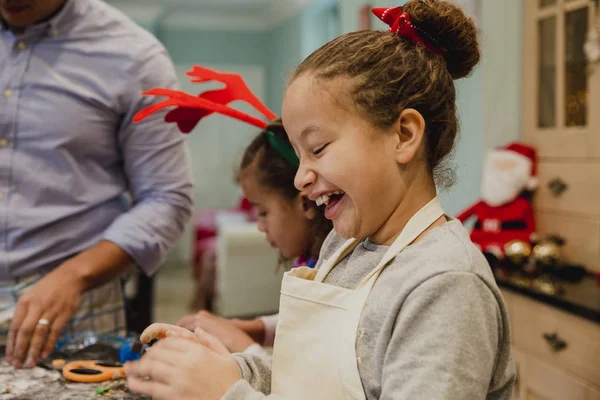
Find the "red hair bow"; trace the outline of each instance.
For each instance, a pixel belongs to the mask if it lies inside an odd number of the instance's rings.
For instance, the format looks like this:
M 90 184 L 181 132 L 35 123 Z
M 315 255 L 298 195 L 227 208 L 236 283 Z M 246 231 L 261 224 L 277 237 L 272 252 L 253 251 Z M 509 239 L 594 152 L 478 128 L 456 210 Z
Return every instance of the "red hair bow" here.
M 371 12 L 381 20 L 390 26 L 389 32 L 394 32 L 403 37 L 417 44 L 421 44 L 435 54 L 442 54 L 443 51 L 440 48 L 432 46 L 431 43 L 436 43 L 438 42 L 425 32 L 412 24 L 408 13 L 404 12 L 402 6 L 391 8 L 373 8 Z M 430 42 L 423 40 L 422 36 L 425 36 Z
M 134 123 L 140 122 L 149 116 L 165 108 L 173 106 L 178 106 L 165 115 L 165 122 L 176 122 L 182 134 L 191 132 L 200 120 L 216 112 L 253 125 L 263 130 L 268 126 L 268 122 L 262 120 L 228 106 L 228 104 L 236 100 L 243 100 L 252 106 L 269 120 L 274 120 L 278 117 L 260 101 L 250 90 L 241 76 L 237 74 L 219 72 L 200 66 L 195 66 L 192 70 L 186 73 L 193 83 L 201 83 L 211 81 L 217 81 L 225 84 L 225 88 L 207 91 L 197 96 L 190 95 L 182 91 L 162 88 L 155 88 L 143 93 L 144 95 L 165 96 L 169 98 L 139 111 L 133 118 Z

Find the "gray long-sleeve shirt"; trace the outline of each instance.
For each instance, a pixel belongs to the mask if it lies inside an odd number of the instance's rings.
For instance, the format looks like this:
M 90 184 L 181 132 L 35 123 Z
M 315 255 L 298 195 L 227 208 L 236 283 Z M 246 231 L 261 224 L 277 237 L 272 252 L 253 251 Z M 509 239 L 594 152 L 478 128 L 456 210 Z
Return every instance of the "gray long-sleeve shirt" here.
M 510 348 L 510 332 L 507 311 L 488 264 L 482 255 L 469 240 L 469 234 L 459 221 L 449 221 L 442 227 L 434 228 L 421 240 L 405 249 L 380 275 L 369 296 L 360 321 L 356 349 L 360 361 L 358 368 L 367 399 L 407 399 L 412 400 L 469 399 L 510 399 L 515 379 L 515 371 Z M 243 378 L 229 390 L 223 399 L 262 399 L 271 392 L 271 361 L 269 357 L 249 354 L 236 354 Z M 324 283 L 353 289 L 378 263 L 388 248 L 366 240 L 330 272 Z M 327 239 L 322 249 L 320 260 L 327 259 L 345 241 L 333 233 Z M 271 395 L 268 399 L 278 399 L 280 396 Z

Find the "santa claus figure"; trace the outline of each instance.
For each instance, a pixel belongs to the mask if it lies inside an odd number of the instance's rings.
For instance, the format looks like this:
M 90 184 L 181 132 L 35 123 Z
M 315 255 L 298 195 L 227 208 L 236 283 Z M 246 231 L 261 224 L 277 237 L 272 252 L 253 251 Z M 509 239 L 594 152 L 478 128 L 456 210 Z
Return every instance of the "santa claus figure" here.
M 460 214 L 457 218 L 463 223 L 471 217 L 477 218 L 471 234 L 471 240 L 485 253 L 491 254 L 501 259 L 504 255 L 504 245 L 511 241 L 519 240 L 529 243 L 534 239 L 535 231 L 535 225 L 532 207 L 529 199 L 525 194 L 529 191 L 534 190 L 537 185 L 536 172 L 536 156 L 535 151 L 532 147 L 519 143 L 512 143 L 504 148 L 496 149 L 488 154 L 485 161 L 482 188 L 481 200 Z

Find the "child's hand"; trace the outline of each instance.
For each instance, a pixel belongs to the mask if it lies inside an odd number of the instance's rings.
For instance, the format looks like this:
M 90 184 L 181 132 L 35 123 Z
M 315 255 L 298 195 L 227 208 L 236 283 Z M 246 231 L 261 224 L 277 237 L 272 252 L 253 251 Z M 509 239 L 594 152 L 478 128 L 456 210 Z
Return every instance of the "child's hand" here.
M 241 352 L 256 342 L 253 339 L 253 338 L 233 321 L 218 317 L 205 311 L 201 311 L 196 314 L 183 317 L 178 324 L 180 327 L 192 330 L 200 328 L 222 341 L 229 351 L 234 352 Z
M 145 329 L 142 333 L 139 340 L 143 343 L 147 343 L 154 339 L 164 339 L 171 336 L 175 336 L 194 341 L 197 341 L 197 337 L 189 330 L 179 326 L 169 324 L 159 323 L 154 323 Z
M 145 354 L 140 361 L 126 363 L 125 369 L 130 390 L 146 395 L 158 400 L 180 399 L 185 400 L 210 400 L 222 398 L 232 385 L 241 378 L 240 372 L 237 362 L 219 341 L 205 332 L 198 329 L 194 335 L 198 342 L 170 335 L 153 346 L 152 351 Z

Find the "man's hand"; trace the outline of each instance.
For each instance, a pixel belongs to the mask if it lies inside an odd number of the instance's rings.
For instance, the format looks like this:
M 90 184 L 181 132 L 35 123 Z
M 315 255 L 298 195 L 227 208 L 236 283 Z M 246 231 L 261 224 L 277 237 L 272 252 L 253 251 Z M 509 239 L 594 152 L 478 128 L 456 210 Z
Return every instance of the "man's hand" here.
M 31 369 L 35 366 L 40 355 L 45 358 L 51 353 L 57 340 L 65 325 L 79 307 L 81 295 L 84 291 L 84 285 L 75 277 L 66 275 L 62 269 L 58 268 L 48 274 L 23 294 L 18 301 L 16 307 L 7 339 L 6 354 L 6 360 L 16 368 L 26 367 Z
M 44 358 L 49 356 L 64 327 L 79 307 L 81 297 L 86 291 L 102 285 L 121 275 L 132 263 L 130 256 L 114 243 L 107 241 L 100 241 L 99 243 L 68 260 L 49 273 L 20 297 L 15 310 L 7 339 L 6 360 L 18 369 L 23 366 L 31 368 L 35 366 L 40 355 Z

